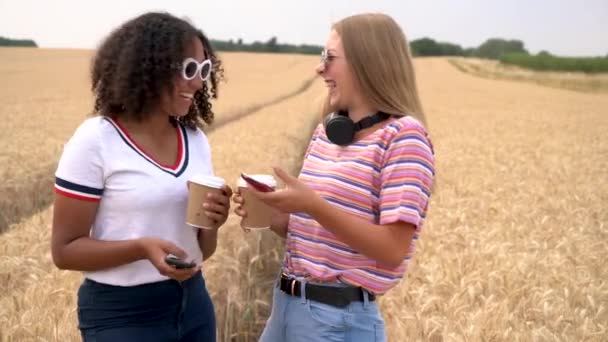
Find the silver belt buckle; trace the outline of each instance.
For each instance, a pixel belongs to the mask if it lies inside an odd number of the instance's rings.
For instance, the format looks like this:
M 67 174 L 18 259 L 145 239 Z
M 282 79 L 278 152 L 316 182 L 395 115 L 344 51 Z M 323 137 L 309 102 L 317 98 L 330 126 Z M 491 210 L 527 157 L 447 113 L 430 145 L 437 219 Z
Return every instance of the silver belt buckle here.
M 294 296 L 295 296 L 295 287 L 296 279 L 291 279 L 291 295 Z

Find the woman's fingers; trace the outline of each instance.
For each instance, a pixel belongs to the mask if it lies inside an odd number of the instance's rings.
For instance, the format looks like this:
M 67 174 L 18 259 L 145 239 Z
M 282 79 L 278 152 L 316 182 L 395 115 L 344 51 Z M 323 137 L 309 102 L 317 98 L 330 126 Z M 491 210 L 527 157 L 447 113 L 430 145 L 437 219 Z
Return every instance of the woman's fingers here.
M 205 215 L 209 218 L 214 221 L 215 224 L 221 222 L 226 218 L 227 214 L 218 213 L 214 212 L 205 211 Z
M 232 188 L 227 185 L 224 185 L 222 188 L 222 189 L 224 193 L 228 198 L 232 197 L 233 193 L 233 192 Z
M 169 241 L 163 240 L 158 240 L 160 244 L 160 252 L 157 254 L 159 258 L 162 258 L 164 264 L 164 258 L 167 254 L 171 254 L 181 259 L 183 259 L 187 258 L 187 254 L 183 249 L 179 247 L 175 244 Z
M 166 275 L 168 277 L 179 281 L 183 281 L 188 279 L 192 277 L 194 274 L 200 270 L 200 266 L 198 265 L 196 266 L 191 268 L 185 269 L 178 269 L 170 266 L 169 265 L 170 269 Z
M 236 214 L 241 217 L 245 217 L 247 216 L 247 212 L 240 206 L 239 206 L 234 210 L 235 214 Z
M 205 202 L 208 203 L 218 203 L 227 206 L 229 206 L 230 202 L 230 198 L 229 196 L 212 193 L 209 193 Z
M 203 207 L 206 212 L 218 213 L 220 214 L 227 215 L 229 209 L 230 208 L 223 205 L 212 203 L 205 203 L 204 202 Z

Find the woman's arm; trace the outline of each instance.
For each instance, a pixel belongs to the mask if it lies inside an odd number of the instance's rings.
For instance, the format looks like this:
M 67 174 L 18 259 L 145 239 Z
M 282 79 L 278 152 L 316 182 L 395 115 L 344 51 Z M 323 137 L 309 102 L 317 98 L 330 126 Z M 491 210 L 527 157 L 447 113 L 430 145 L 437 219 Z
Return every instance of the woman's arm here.
M 94 220 L 98 206 L 98 202 L 83 201 L 56 194 L 54 206 L 51 249 L 54 263 L 58 268 L 82 271 L 94 271 L 118 266 L 145 258 L 145 251 L 137 240 L 119 241 L 100 241 L 89 238 L 89 232 Z
M 272 219 L 270 229 L 281 238 L 285 239 L 287 235 L 287 231 L 289 220 L 289 214 L 280 212 L 277 212 Z
M 185 270 L 177 270 L 165 263 L 164 259 L 167 254 L 172 254 L 183 259 L 188 258 L 184 251 L 169 241 L 152 238 L 145 238 L 121 241 L 102 241 L 93 239 L 89 236 L 90 228 L 93 224 L 99 203 L 80 200 L 56 194 L 55 198 L 51 242 L 51 248 L 53 261 L 57 268 L 81 271 L 96 271 L 119 266 L 139 260 L 149 259 L 161 274 L 180 280 L 189 278 L 197 269 Z
M 310 203 L 306 211 L 310 215 L 323 227 L 334 234 L 342 241 L 354 249 L 372 259 L 392 267 L 397 267 L 402 263 L 407 253 L 416 229 L 414 225 L 400 221 L 395 223 L 383 225 L 378 225 L 368 222 L 356 217 L 351 214 L 332 205 L 322 198 L 317 196 Z
M 203 261 L 208 259 L 215 253 L 217 246 L 217 229 L 200 229 L 198 237 L 199 246 L 203 255 Z

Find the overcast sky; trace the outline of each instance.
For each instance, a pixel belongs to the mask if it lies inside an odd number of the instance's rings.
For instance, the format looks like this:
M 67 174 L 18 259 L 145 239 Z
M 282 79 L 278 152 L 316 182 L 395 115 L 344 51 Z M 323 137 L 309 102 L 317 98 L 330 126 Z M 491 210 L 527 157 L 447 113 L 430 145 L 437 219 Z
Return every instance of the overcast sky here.
M 0 0 L 0 36 L 33 39 L 42 47 L 65 48 L 95 48 L 99 41 L 113 28 L 136 15 L 153 10 L 163 10 L 179 16 L 187 16 L 208 35 L 214 39 L 242 39 L 246 42 L 265 41 L 275 35 L 279 42 L 300 44 L 305 43 L 323 45 L 332 22 L 352 14 L 371 11 L 390 14 L 399 22 L 410 40 L 426 37 L 458 44 L 464 47 L 476 47 L 488 38 L 495 37 L 522 40 L 529 51 L 533 53 L 543 50 L 560 55 L 580 56 L 608 54 L 608 0 L 432 0 L 426 1 L 390 0 L 304 0 L 300 1 L 278 0 L 217 0 L 213 1 L 171 0 L 101 0 L 97 1 L 75 0 Z

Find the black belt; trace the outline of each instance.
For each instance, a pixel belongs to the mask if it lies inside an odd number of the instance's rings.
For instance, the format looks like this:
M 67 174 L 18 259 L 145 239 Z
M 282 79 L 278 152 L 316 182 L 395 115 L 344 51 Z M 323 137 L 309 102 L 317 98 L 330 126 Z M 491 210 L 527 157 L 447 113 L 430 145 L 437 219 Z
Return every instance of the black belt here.
M 306 298 L 311 300 L 338 307 L 346 307 L 352 302 L 358 301 L 363 303 L 364 299 L 364 292 L 367 292 L 361 288 L 357 287 L 338 287 L 318 285 L 306 283 L 305 286 Z M 295 279 L 290 278 L 283 274 L 280 279 L 279 286 L 282 291 L 292 296 L 301 297 L 301 282 Z M 375 295 L 368 292 L 368 299 L 370 301 L 375 301 Z

